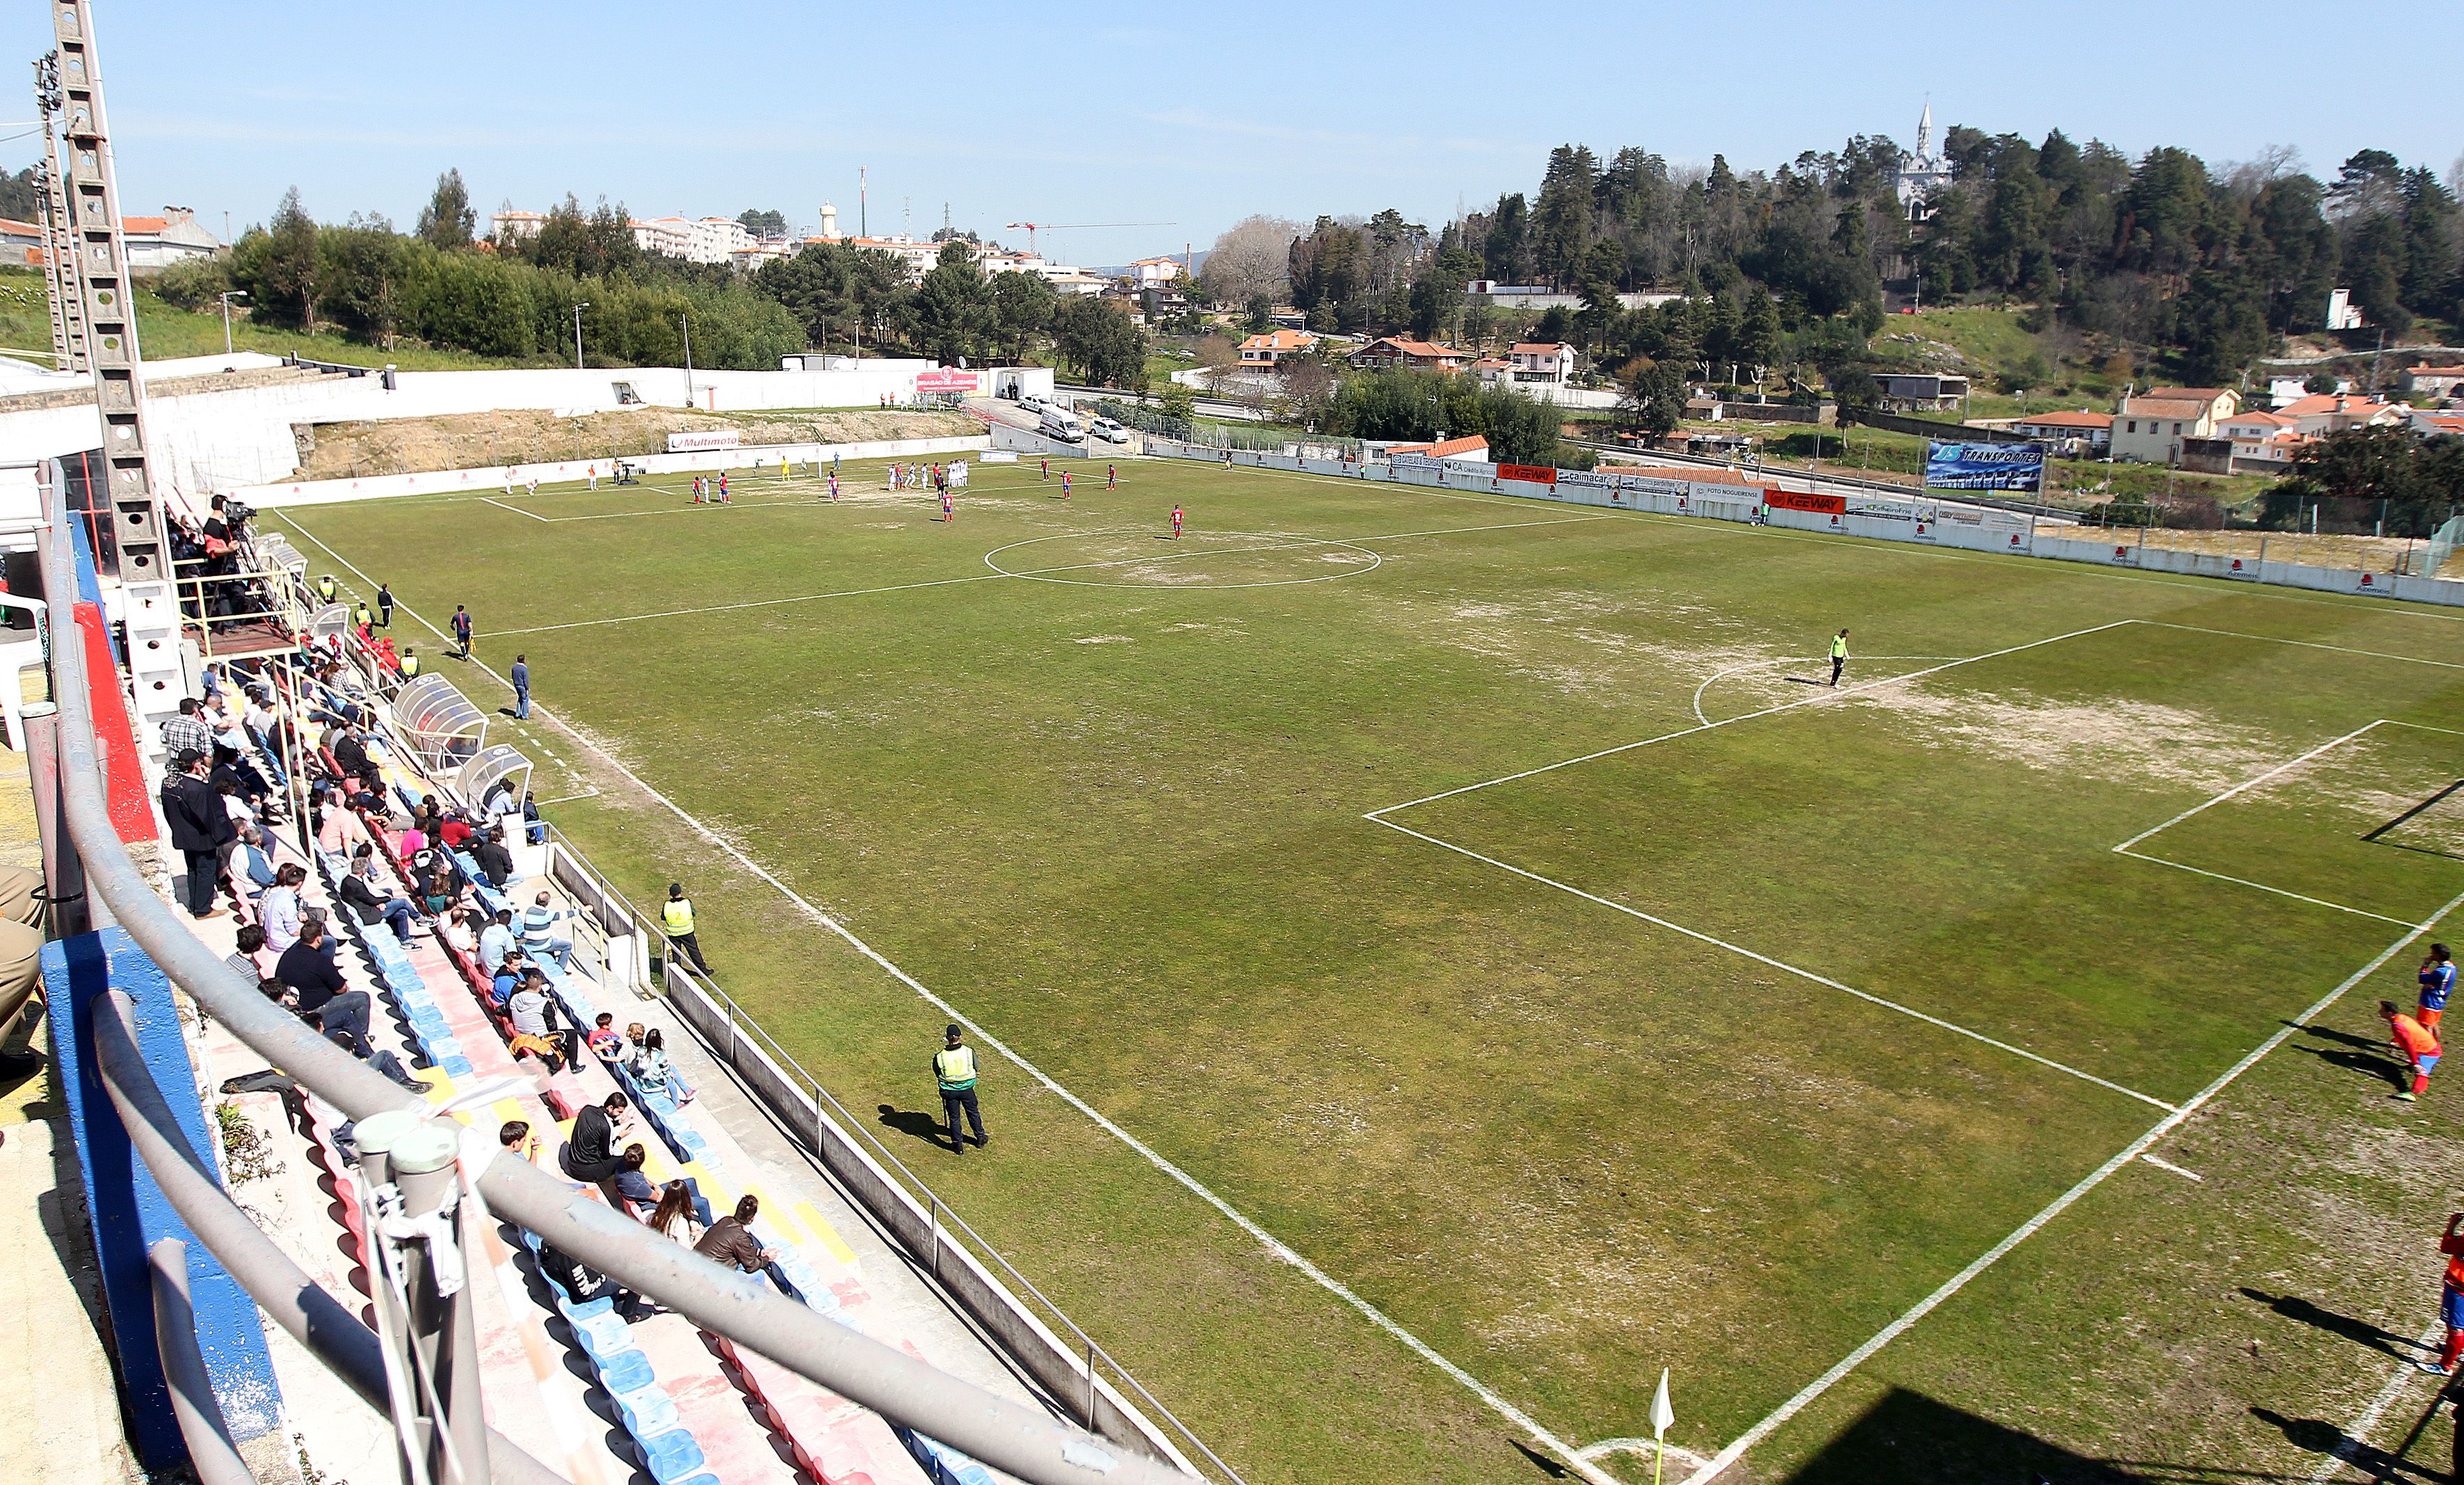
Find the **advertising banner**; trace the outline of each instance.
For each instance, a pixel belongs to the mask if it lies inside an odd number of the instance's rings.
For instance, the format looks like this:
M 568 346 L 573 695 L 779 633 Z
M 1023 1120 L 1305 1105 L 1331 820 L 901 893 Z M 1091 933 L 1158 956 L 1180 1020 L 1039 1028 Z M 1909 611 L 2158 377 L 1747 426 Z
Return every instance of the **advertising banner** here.
M 2041 490 L 2044 455 L 2042 446 L 2032 444 L 1996 444 L 1929 441 L 1925 483 L 1930 489 L 2034 491 Z
M 732 450 L 739 447 L 740 432 L 734 430 L 670 432 L 667 436 L 667 449 L 671 453 Z
M 915 390 L 920 393 L 935 392 L 975 393 L 980 389 L 981 372 L 945 368 L 918 372 L 915 379 Z
M 1497 466 L 1496 477 L 1536 483 L 1553 485 L 1558 482 L 1559 473 L 1554 467 L 1533 466 L 1509 463 L 1502 463 Z
M 1846 499 L 1841 496 L 1790 492 L 1774 489 L 1766 489 L 1763 497 L 1765 504 L 1771 508 L 1834 515 L 1845 514 L 1847 508 Z

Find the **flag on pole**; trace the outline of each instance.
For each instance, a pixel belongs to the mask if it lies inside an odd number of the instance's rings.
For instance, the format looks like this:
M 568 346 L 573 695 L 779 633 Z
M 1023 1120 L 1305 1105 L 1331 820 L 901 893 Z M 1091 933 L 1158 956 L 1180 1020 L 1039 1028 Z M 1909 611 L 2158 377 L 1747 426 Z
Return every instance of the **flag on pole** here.
M 1669 1393 L 1668 1370 L 1664 1368 L 1651 1406 L 1649 1419 L 1656 1438 L 1663 1437 L 1667 1429 L 1675 1420 Z

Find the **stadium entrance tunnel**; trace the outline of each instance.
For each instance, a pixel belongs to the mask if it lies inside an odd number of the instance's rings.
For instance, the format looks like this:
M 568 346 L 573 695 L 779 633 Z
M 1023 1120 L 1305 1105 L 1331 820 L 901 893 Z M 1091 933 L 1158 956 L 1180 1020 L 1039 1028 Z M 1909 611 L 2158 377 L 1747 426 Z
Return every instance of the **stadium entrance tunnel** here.
M 1029 580 L 1100 587 L 1154 588 L 1231 588 L 1285 586 L 1357 576 L 1377 567 L 1383 557 L 1363 545 L 1299 533 L 1265 531 L 1187 531 L 1177 538 L 1168 525 L 1040 538 L 997 548 L 983 559 L 996 571 Z

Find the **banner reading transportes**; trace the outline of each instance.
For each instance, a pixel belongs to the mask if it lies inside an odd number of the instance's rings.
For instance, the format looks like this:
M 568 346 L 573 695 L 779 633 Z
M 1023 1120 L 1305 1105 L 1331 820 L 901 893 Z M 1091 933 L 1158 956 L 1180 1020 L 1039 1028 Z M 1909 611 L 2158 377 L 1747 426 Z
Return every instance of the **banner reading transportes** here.
M 2042 487 L 2044 454 L 2039 444 L 2002 444 L 1929 441 L 1925 484 L 1932 489 L 2038 491 Z

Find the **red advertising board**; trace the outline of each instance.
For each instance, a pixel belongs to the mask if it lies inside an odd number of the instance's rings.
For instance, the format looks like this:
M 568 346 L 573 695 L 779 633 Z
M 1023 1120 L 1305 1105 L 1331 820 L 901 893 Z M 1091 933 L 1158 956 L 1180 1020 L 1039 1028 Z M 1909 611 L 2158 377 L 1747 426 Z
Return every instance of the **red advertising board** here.
M 1767 488 L 1764 492 L 1765 504 L 1771 508 L 1837 515 L 1846 513 L 1846 498 L 1839 496 L 1797 493 Z
M 915 389 L 919 392 L 974 392 L 979 389 L 980 373 L 975 371 L 942 368 L 918 372 L 915 381 Z
M 1518 464 L 1504 463 L 1497 466 L 1497 477 L 1502 478 L 1554 485 L 1557 481 L 1557 471 L 1552 467 L 1530 466 Z

